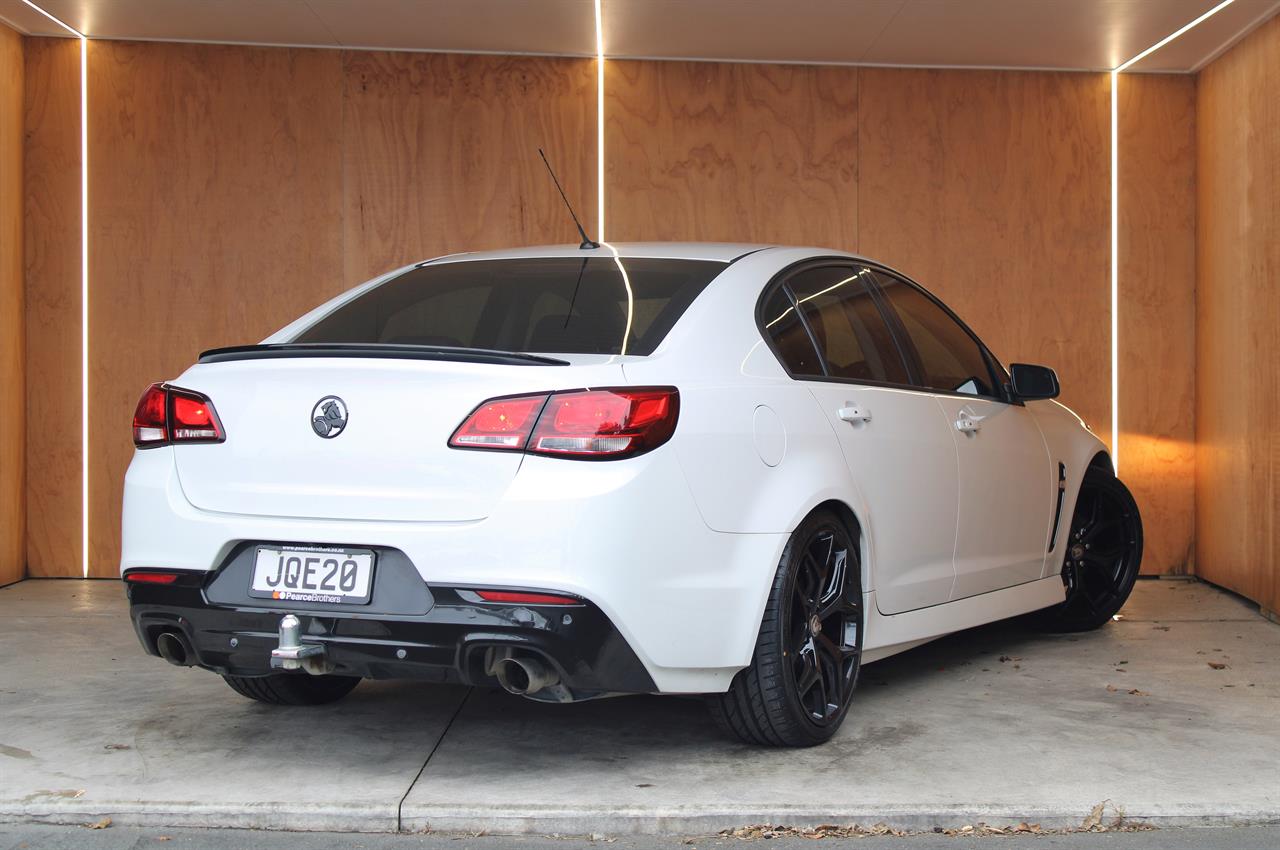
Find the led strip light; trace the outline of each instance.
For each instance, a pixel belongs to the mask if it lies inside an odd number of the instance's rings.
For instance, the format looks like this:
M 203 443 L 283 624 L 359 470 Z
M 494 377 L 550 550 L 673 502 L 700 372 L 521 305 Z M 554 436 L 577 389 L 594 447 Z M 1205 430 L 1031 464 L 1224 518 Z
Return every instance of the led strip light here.
M 1120 430 L 1119 425 L 1119 322 L 1118 223 L 1119 205 L 1118 188 L 1119 184 L 1118 165 L 1118 86 L 1119 74 L 1149 55 L 1160 49 L 1232 4 L 1236 0 L 1225 0 L 1189 23 L 1117 66 L 1110 73 L 1110 155 L 1110 183 L 1111 251 L 1110 274 L 1111 346 L 1111 454 L 1113 466 L 1118 474 Z
M 82 556 L 82 577 L 89 578 L 89 404 L 88 381 L 89 357 L 89 236 L 88 205 L 89 187 L 88 142 L 87 37 L 83 34 L 29 0 L 21 1 L 80 40 L 81 205 L 81 428 L 82 527 L 81 532 Z
M 606 240 L 605 227 L 605 169 L 604 146 L 604 65 L 601 0 L 594 0 L 597 68 L 597 200 L 598 210 L 596 239 L 602 243 Z

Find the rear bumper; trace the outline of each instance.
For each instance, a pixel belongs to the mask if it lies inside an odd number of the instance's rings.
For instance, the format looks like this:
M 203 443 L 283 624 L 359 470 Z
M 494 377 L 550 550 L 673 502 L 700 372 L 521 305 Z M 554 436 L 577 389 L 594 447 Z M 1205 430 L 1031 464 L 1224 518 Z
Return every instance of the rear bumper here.
M 272 674 L 271 651 L 277 647 L 280 621 L 286 613 L 294 613 L 301 621 L 302 645 L 322 647 L 333 674 L 375 678 L 401 678 L 497 687 L 487 660 L 506 649 L 539 659 L 557 672 L 574 699 L 586 699 L 610 693 L 651 693 L 657 688 L 630 646 L 600 609 L 587 602 L 571 606 L 537 606 L 469 602 L 455 587 L 428 587 L 431 599 L 426 613 L 409 615 L 370 611 L 269 608 L 247 604 L 220 604 L 209 599 L 217 574 L 193 572 L 183 577 L 184 585 L 127 584 L 131 618 L 141 643 L 149 654 L 158 656 L 157 639 L 164 632 L 181 632 L 193 652 L 188 662 L 213 672 L 243 676 Z
M 750 662 L 766 598 L 787 534 L 718 533 L 705 525 L 674 454 L 667 445 L 646 455 L 614 463 L 583 463 L 527 456 L 517 476 L 486 519 L 473 522 L 400 522 L 311 519 L 221 513 L 196 509 L 185 496 L 169 447 L 137 452 L 125 478 L 122 571 L 145 567 L 215 572 L 248 540 L 394 549 L 404 554 L 422 584 L 432 587 L 532 588 L 567 593 L 589 601 L 612 623 L 662 693 L 723 693 L 736 673 Z

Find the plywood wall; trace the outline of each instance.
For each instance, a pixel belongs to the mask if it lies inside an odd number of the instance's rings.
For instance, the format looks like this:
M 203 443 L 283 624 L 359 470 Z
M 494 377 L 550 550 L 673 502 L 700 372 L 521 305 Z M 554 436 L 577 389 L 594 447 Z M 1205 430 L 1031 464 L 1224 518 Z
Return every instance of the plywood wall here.
M 1005 360 L 1053 364 L 1062 377 L 1065 401 L 1110 441 L 1110 281 L 1109 80 L 1108 75 L 867 69 L 685 62 L 618 61 L 606 67 L 607 228 L 611 239 L 722 239 L 823 245 L 854 250 L 901 268 L 947 299 Z M 1122 245 L 1122 440 L 1149 533 L 1145 573 L 1184 572 L 1188 566 L 1193 498 L 1191 333 L 1194 262 L 1194 172 L 1192 83 L 1185 77 L 1133 78 L 1121 112 L 1125 154 L 1122 205 L 1129 213 Z
M 585 220 L 595 220 L 595 66 L 590 61 L 95 41 L 90 46 L 90 380 L 92 428 L 90 438 L 90 573 L 115 576 L 119 561 L 120 494 L 132 447 L 127 424 L 143 387 L 179 374 L 204 348 L 259 340 L 306 309 L 371 276 L 424 257 L 477 248 L 568 241 L 576 236 L 537 154 L 544 147 Z M 27 450 L 37 477 L 29 490 L 33 518 L 28 550 L 34 576 L 81 574 L 79 487 L 79 195 L 77 42 L 41 39 L 28 61 L 28 319 L 34 329 L 27 358 L 38 383 L 27 410 L 39 427 Z
M 24 238 L 27 393 L 26 407 L 27 547 L 28 574 L 32 576 L 81 576 L 81 294 L 80 43 L 74 39 L 28 38 L 25 42 L 25 209 Z
M 851 250 L 857 245 L 858 72 L 853 68 L 693 62 L 615 61 L 606 65 L 606 232 L 613 241 L 715 241 L 818 245 Z
M 457 250 L 572 240 L 575 234 L 545 179 L 535 148 L 545 147 L 585 222 L 595 223 L 595 65 L 589 60 L 93 42 L 90 57 L 92 177 L 92 390 L 95 418 L 118 424 L 92 436 L 92 572 L 109 576 L 117 569 L 119 492 L 130 449 L 126 424 L 138 394 L 148 381 L 175 376 L 203 346 L 254 340 L 331 293 L 407 261 Z M 1109 438 L 1108 77 L 1100 74 L 953 72 L 617 60 L 606 67 L 607 236 L 611 239 L 726 239 L 818 244 L 860 251 L 905 269 L 952 303 L 1005 359 L 1050 363 L 1062 373 L 1066 400 Z M 78 397 L 78 250 L 76 193 L 61 184 L 27 202 L 39 215 L 29 289 L 53 334 L 31 345 L 41 369 L 74 369 L 37 401 L 48 409 L 75 410 Z M 38 491 L 42 500 L 69 493 L 32 532 L 31 546 L 47 571 L 78 574 L 78 420 L 65 417 L 31 444 L 32 463 L 54 475 Z M 1149 258 L 1184 237 L 1186 218 L 1159 208 L 1135 218 L 1135 249 L 1132 317 L 1145 326 L 1187 327 L 1190 300 L 1176 259 L 1154 272 Z M 1189 458 L 1154 455 L 1159 476 L 1144 474 L 1134 447 L 1135 469 L 1150 524 L 1150 570 L 1179 571 L 1188 546 Z M 65 113 L 77 96 L 74 81 L 34 88 L 28 78 L 29 114 L 44 112 L 28 142 L 29 174 L 40 180 L 73 179 Z M 1190 168 L 1191 151 L 1166 141 L 1132 164 L 1136 202 L 1163 205 L 1180 183 L 1165 184 L 1142 169 Z M 1176 440 L 1175 402 L 1125 404 L 1124 431 Z M 27 66 L 47 75 L 77 57 L 53 44 Z M 1158 86 L 1141 94 L 1174 121 L 1179 91 Z M 1135 354 L 1136 389 L 1162 369 Z M 1140 125 L 1127 133 L 1155 145 Z M 1178 290 L 1176 297 L 1156 298 L 1160 286 Z
M 583 222 L 590 226 L 596 219 L 595 70 L 594 61 L 517 57 L 355 51 L 344 54 L 345 115 L 343 140 L 345 280 L 354 283 L 417 259 L 458 251 L 577 241 L 577 234 L 536 150 L 542 147 Z
M 94 416 L 113 426 L 91 432 L 90 508 L 91 574 L 116 574 L 119 555 L 120 496 L 124 472 L 134 451 L 127 423 L 145 386 L 180 374 L 205 347 L 256 342 L 296 315 L 342 290 L 342 55 L 332 51 L 94 41 L 90 55 L 90 164 L 90 172 L 91 388 Z
M 6 412 L 5 422 L 0 425 L 0 586 L 19 580 L 25 576 L 25 424 L 23 410 L 25 406 L 25 326 L 23 280 L 23 169 L 24 37 L 0 23 L 0 409 Z
M 1188 75 L 1123 75 L 1119 79 L 1119 268 L 1120 416 L 1119 471 L 1138 501 L 1146 531 L 1143 568 L 1148 573 L 1185 573 L 1191 571 L 1194 521 L 1195 323 L 1195 80 Z
M 1196 562 L 1199 575 L 1257 600 L 1272 611 L 1280 611 L 1280 320 L 1280 95 L 1280 17 L 1273 18 L 1199 73 L 1197 93 L 1198 235 L 1196 308 L 1197 452 Z
M 1065 402 L 1079 413 L 1105 441 L 1109 439 L 1109 92 L 1106 74 L 863 69 L 860 74 L 861 99 L 860 118 L 859 251 L 905 271 L 946 300 L 1005 362 L 1044 363 L 1059 371 Z

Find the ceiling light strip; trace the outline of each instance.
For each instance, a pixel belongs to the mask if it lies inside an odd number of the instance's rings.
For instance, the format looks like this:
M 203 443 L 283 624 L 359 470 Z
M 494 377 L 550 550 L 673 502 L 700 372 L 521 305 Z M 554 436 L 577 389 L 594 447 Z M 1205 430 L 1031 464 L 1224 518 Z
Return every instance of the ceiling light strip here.
M 596 239 L 603 243 L 606 239 L 605 228 L 605 198 L 604 87 L 604 63 L 601 0 L 594 0 L 597 71 L 597 225 Z
M 1233 3 L 1236 0 L 1225 0 L 1187 24 L 1113 69 L 1116 72 L 1121 72 L 1168 44 Z
M 89 353 L 89 195 L 87 49 L 88 40 L 85 35 L 29 0 L 22 0 L 23 3 L 58 25 L 80 41 L 80 131 L 81 175 L 81 438 L 81 500 L 82 512 L 81 535 L 82 557 L 82 577 L 88 578 L 90 558 L 89 551 Z
M 1119 407 L 1119 285 L 1118 264 L 1119 246 L 1118 233 L 1119 221 L 1118 126 L 1118 86 L 1119 74 L 1189 31 L 1236 1 L 1225 0 L 1189 23 L 1114 68 L 1110 74 L 1110 127 L 1111 233 L 1110 291 L 1111 337 L 1111 451 L 1113 466 L 1118 475 L 1119 465 L 1120 420 Z

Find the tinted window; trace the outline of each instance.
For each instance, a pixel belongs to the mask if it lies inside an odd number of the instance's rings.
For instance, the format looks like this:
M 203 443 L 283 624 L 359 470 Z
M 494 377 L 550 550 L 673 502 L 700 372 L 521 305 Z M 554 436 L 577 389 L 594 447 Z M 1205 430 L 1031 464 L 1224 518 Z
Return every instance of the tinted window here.
M 905 384 L 909 381 L 907 371 L 881 314 L 872 297 L 868 283 L 871 273 L 865 269 L 843 266 L 811 268 L 794 275 L 787 284 L 825 362 L 827 375 L 836 378 Z M 819 374 L 821 370 L 804 372 L 792 369 L 793 374 Z M 775 335 L 775 342 L 781 350 L 782 344 Z
M 765 304 L 763 320 L 768 334 L 781 361 L 790 374 L 797 376 L 820 376 L 824 374 L 817 355 L 804 324 L 800 320 L 790 299 L 782 287 L 777 287 Z
M 519 352 L 620 354 L 630 319 L 630 332 L 625 345 L 625 354 L 650 355 L 695 298 L 726 267 L 723 262 L 623 257 L 626 281 L 612 257 L 569 257 L 451 262 L 415 268 L 380 285 L 344 305 L 296 337 L 294 342 L 323 343 L 407 344 L 477 348 Z
M 917 288 L 891 276 L 880 273 L 878 277 L 886 298 L 900 320 L 918 359 L 922 382 L 926 388 L 975 395 L 996 396 L 987 359 L 981 347 L 971 334 L 932 299 Z

